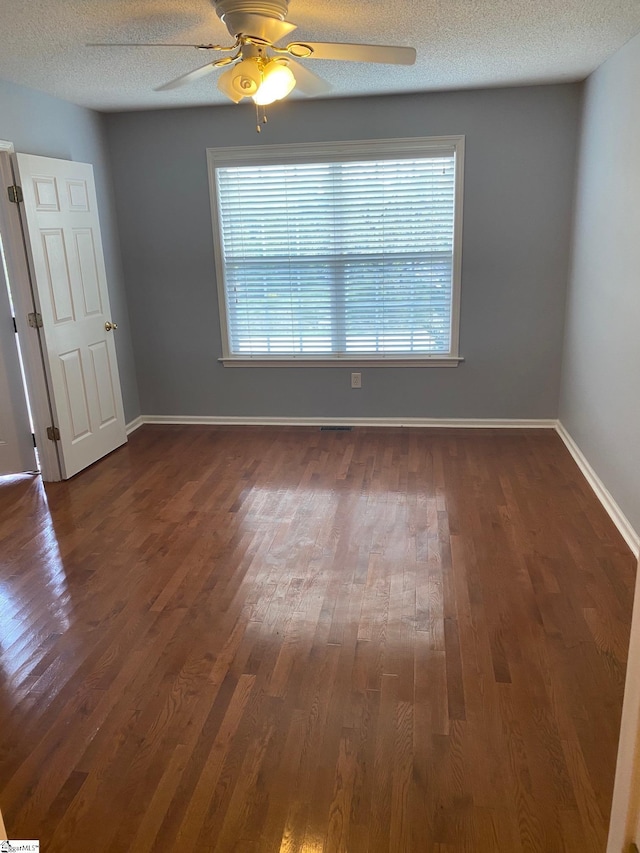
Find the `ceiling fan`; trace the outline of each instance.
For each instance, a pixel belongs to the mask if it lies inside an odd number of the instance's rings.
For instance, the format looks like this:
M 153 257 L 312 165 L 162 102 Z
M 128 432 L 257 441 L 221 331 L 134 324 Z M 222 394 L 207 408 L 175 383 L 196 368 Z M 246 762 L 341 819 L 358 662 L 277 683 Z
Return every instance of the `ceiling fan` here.
M 116 45 L 127 46 L 193 47 L 199 50 L 219 52 L 227 54 L 156 88 L 156 92 L 170 90 L 195 81 L 218 69 L 227 68 L 218 79 L 218 89 L 236 103 L 249 96 L 258 106 L 265 106 L 285 97 L 295 88 L 307 95 L 323 95 L 331 90 L 331 85 L 297 60 L 311 59 L 340 60 L 405 65 L 413 65 L 417 56 L 414 48 L 400 46 L 294 41 L 279 47 L 280 42 L 296 29 L 296 25 L 286 20 L 289 0 L 212 0 L 218 15 L 235 41 L 230 46 L 211 44 L 158 44 Z

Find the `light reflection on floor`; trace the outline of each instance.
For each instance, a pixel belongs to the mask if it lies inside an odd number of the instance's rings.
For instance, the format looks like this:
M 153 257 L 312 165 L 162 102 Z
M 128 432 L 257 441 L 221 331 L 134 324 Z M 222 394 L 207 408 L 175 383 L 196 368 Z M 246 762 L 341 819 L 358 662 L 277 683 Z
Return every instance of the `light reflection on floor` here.
M 0 666 L 6 687 L 16 689 L 41 662 L 49 650 L 49 642 L 52 635 L 60 635 L 69 630 L 71 599 L 64 568 L 43 485 L 39 476 L 25 475 L 0 477 L 0 489 L 15 489 L 15 501 L 21 501 L 32 515 L 35 525 L 32 538 L 20 546 L 21 565 L 25 565 L 24 554 L 28 554 L 30 567 L 26 574 L 16 574 L 14 566 L 16 544 L 7 543 L 3 548 L 0 525 Z M 42 608 L 42 591 L 46 589 L 46 606 Z M 38 611 L 33 610 L 34 599 L 38 601 Z M 33 593 L 34 584 L 38 591 L 36 597 Z

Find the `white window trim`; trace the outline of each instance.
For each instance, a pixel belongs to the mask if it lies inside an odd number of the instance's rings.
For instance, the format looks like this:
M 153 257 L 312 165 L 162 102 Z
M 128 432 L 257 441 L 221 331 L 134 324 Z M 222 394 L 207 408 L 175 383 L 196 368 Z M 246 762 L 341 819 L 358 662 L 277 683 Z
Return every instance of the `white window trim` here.
M 406 356 L 370 357 L 362 356 L 357 358 L 336 356 L 330 358 L 324 357 L 302 356 L 298 357 L 286 356 L 275 356 L 268 358 L 261 356 L 252 357 L 240 356 L 224 357 L 217 359 L 226 367 L 343 367 L 349 368 L 373 366 L 378 367 L 456 367 L 465 359 L 458 356 L 426 356 L 406 358 Z
M 460 292 L 461 285 L 465 136 L 452 136 L 365 140 L 357 141 L 212 148 L 207 149 L 207 156 L 215 263 L 223 354 L 219 361 L 226 367 L 348 367 L 371 366 L 400 367 L 457 367 L 463 359 L 459 354 Z M 293 162 L 312 162 L 359 159 L 363 156 L 374 159 L 376 155 L 404 154 L 408 157 L 435 155 L 440 151 L 448 153 L 454 148 L 456 167 L 451 320 L 451 349 L 448 355 L 397 356 L 377 357 L 315 357 L 311 356 L 257 357 L 238 356 L 230 354 L 225 292 L 225 277 L 217 197 L 216 169 L 250 163 L 254 165 L 272 165 Z

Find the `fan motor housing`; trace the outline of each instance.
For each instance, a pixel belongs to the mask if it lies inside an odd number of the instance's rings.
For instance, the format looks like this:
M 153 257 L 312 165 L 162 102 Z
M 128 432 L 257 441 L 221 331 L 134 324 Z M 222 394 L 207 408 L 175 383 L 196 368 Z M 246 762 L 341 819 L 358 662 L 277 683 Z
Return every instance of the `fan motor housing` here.
M 288 13 L 288 0 L 214 0 L 214 4 L 218 15 L 226 24 L 230 16 L 239 15 L 258 15 L 283 21 Z

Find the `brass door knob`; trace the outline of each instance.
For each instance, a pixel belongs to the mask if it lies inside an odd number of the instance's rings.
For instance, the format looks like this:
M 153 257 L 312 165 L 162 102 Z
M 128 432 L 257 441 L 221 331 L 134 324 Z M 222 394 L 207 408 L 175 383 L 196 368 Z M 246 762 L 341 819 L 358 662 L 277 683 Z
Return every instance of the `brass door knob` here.
M 113 322 L 108 321 L 106 322 L 105 323 L 105 330 L 108 331 L 115 330 L 118 328 L 117 323 L 113 323 Z

